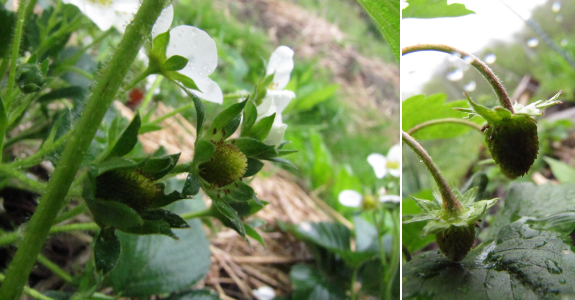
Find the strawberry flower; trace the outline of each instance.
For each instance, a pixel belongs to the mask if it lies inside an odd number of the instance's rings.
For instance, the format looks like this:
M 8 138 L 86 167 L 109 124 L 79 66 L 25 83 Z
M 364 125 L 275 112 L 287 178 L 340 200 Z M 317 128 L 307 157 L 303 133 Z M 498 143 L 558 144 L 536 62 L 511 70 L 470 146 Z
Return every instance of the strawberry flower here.
M 356 191 L 352 190 L 344 190 L 338 195 L 338 199 L 341 204 L 348 207 L 360 207 L 365 210 L 371 209 L 378 205 L 376 201 L 375 202 L 374 196 L 368 195 L 364 196 Z M 385 194 L 385 190 L 382 191 L 380 191 L 378 199 L 381 203 L 389 202 L 390 203 L 399 203 L 401 199 L 398 195 L 389 195 Z
M 217 83 L 207 76 L 213 73 L 218 63 L 218 58 L 216 45 L 214 40 L 204 31 L 198 28 L 187 25 L 181 25 L 169 30 L 173 20 L 174 11 L 172 4 L 163 10 L 152 29 L 152 38 L 154 39 L 160 34 L 169 31 L 170 37 L 165 54 L 168 59 L 175 55 L 182 56 L 188 60 L 187 64 L 177 72 L 193 80 L 199 90 L 189 89 L 199 97 L 205 100 L 219 104 L 223 104 L 223 94 L 221 89 Z
M 401 148 L 401 147 L 398 143 L 397 145 L 392 146 L 388 152 L 387 157 L 381 154 L 375 153 L 369 155 L 367 159 L 368 162 L 373 168 L 377 178 L 381 179 L 388 173 L 396 178 L 400 176 Z
M 269 145 L 276 145 L 281 142 L 288 125 L 283 123 L 281 114 L 295 96 L 295 92 L 288 90 L 283 90 L 289 82 L 291 73 L 294 66 L 293 56 L 294 54 L 293 50 L 286 46 L 279 46 L 272 54 L 266 68 L 266 76 L 273 75 L 273 79 L 271 84 L 267 88 L 265 96 L 262 100 L 261 104 L 257 107 L 258 116 L 258 120 L 276 113 L 272 127 L 267 137 L 263 142 Z
M 119 32 L 123 33 L 126 27 L 132 20 L 140 5 L 140 0 L 63 0 L 63 3 L 70 4 L 77 6 L 80 11 L 94 22 L 103 32 L 114 26 Z

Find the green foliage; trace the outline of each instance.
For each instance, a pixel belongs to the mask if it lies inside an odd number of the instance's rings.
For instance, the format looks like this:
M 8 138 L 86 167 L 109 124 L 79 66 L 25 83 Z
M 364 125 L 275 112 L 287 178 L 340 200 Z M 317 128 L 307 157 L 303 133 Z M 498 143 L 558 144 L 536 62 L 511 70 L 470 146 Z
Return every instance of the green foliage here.
M 341 300 L 345 299 L 345 291 L 341 285 L 336 282 L 332 282 L 314 268 L 310 266 L 300 264 L 293 267 L 290 273 L 290 279 L 294 287 L 292 298 L 296 299 L 309 300 L 315 299 L 320 300 L 329 300 L 327 299 Z
M 358 1 L 370 15 L 374 20 L 378 26 L 379 29 L 390 45 L 399 62 L 400 53 L 399 39 L 400 37 L 400 4 L 399 0 L 380 1 L 368 0 L 358 0 Z
M 447 4 L 447 0 L 409 0 L 408 3 L 409 5 L 403 9 L 402 14 L 402 18 L 432 18 L 451 17 L 455 17 L 462 16 L 470 14 L 474 14 L 474 12 L 470 10 L 466 9 L 464 4 L 455 3 Z
M 554 176 L 562 183 L 575 182 L 575 169 L 567 164 L 549 157 L 544 157 L 543 160 L 548 163 Z

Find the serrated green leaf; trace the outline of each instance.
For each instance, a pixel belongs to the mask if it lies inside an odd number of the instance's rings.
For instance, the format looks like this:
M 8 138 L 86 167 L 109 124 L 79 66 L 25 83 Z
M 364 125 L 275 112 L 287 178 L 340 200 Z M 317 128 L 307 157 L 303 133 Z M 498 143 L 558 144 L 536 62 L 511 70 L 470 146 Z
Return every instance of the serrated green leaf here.
M 115 234 L 113 228 L 107 228 L 101 230 L 95 240 L 94 249 L 94 253 L 96 269 L 103 272 L 103 274 L 107 274 L 109 272 L 115 267 L 118 260 L 120 256 L 121 247 L 120 242 L 118 238 Z
M 269 132 L 272 127 L 276 115 L 275 113 L 271 115 L 263 118 L 252 127 L 246 134 L 241 136 L 243 136 L 250 137 L 260 141 L 264 141 L 267 136 L 268 136 Z
M 400 51 L 400 0 L 388 0 L 384 1 L 376 0 L 357 0 L 368 13 L 375 22 L 391 48 L 398 61 L 399 61 Z
M 402 18 L 431 18 L 454 17 L 462 16 L 470 14 L 474 14 L 474 11 L 466 9 L 464 4 L 455 3 L 447 4 L 447 0 L 409 0 L 408 2 L 409 6 L 403 9 L 402 14 Z
M 190 220 L 188 225 L 192 228 L 175 230 L 180 238 L 177 242 L 169 237 L 155 235 L 149 236 L 140 236 L 118 232 L 122 248 L 122 252 L 116 268 L 109 274 L 109 283 L 113 286 L 115 293 L 128 297 L 146 298 L 151 295 L 164 294 L 180 291 L 188 288 L 207 274 L 210 263 L 210 256 L 209 243 L 199 220 Z M 201 201 L 184 201 L 172 205 L 170 210 L 180 213 L 204 209 Z M 203 207 L 187 207 L 196 204 Z
M 264 164 L 264 163 L 256 159 L 252 158 L 247 158 L 247 163 L 248 165 L 245 173 L 243 177 L 248 177 L 252 176 L 256 174 L 263 168 Z
M 549 157 L 543 157 L 543 160 L 549 165 L 554 176 L 562 183 L 571 182 L 575 182 L 575 169 L 567 164 L 558 160 L 553 159 Z
M 187 64 L 188 63 L 188 59 L 178 55 L 172 55 L 164 64 L 164 66 L 167 71 L 177 71 L 183 69 Z
M 418 256 L 403 266 L 402 286 L 404 299 L 439 299 L 444 300 L 461 299 L 463 290 L 467 299 L 558 299 L 575 295 L 575 254 L 559 233 L 533 230 L 523 223 L 515 222 L 501 228 L 494 241 L 471 251 L 461 263 L 451 263 L 441 253 L 430 251 Z
M 124 131 L 114 146 L 112 150 L 109 155 L 109 157 L 121 157 L 125 155 L 131 151 L 138 142 L 138 132 L 140 128 L 141 124 L 141 120 L 139 114 L 137 112 L 132 121 L 129 125 Z

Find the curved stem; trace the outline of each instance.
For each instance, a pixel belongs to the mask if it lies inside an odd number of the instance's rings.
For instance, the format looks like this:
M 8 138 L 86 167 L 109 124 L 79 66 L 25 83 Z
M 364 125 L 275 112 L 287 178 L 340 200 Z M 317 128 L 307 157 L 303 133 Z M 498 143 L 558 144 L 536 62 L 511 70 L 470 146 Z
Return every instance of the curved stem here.
M 483 62 L 473 55 L 471 54 L 453 47 L 441 44 L 416 44 L 418 45 L 409 46 L 402 49 L 402 55 L 419 51 L 430 51 L 428 50 L 444 52 L 449 54 L 458 53 L 463 57 L 468 57 L 473 58 L 470 64 L 478 70 L 486 79 L 492 87 L 499 100 L 500 105 L 514 113 L 510 99 L 501 82 L 489 67 Z
M 385 299 L 391 299 L 391 293 L 393 288 L 394 278 L 400 263 L 399 258 L 400 234 L 399 225 L 400 227 L 399 215 L 399 211 L 390 210 L 390 214 L 392 218 L 393 229 L 392 244 L 392 252 L 388 269 L 386 276 L 387 280 L 386 297 Z
M 435 181 L 439 188 L 443 201 L 443 209 L 446 211 L 461 211 L 462 207 L 451 190 L 445 179 L 441 174 L 438 168 L 432 160 L 429 155 L 421 145 L 406 132 L 402 131 L 402 141 L 406 144 L 419 156 L 422 161 L 426 166 L 433 177 Z
M 14 168 L 21 167 L 25 168 L 28 167 L 33 166 L 42 162 L 43 158 L 47 155 L 55 150 L 64 144 L 70 137 L 72 133 L 72 129 L 63 135 L 57 140 L 49 144 L 44 146 L 35 153 L 34 154 L 19 161 L 15 161 L 7 165 Z
M 29 222 L 25 236 L 8 268 L 5 281 L 0 288 L 0 299 L 13 300 L 19 299 L 20 295 L 35 262 L 32 258 L 37 256 L 48 234 L 56 216 L 65 202 L 65 197 L 78 170 L 81 162 L 105 114 L 115 97 L 121 85 L 145 38 L 150 35 L 152 27 L 168 0 L 144 0 L 133 21 L 127 28 L 125 34 L 109 64 L 103 71 L 65 149 L 62 154 L 60 161 L 48 184 L 47 191 L 40 200 L 36 211 Z
M 71 275 L 61 268 L 56 264 L 44 256 L 40 254 L 37 259 L 39 263 L 43 265 L 51 271 L 52 271 L 52 273 L 56 275 L 68 283 L 72 283 L 73 279 Z
M 22 0 L 19 4 L 15 29 L 12 42 L 12 50 L 10 60 L 10 71 L 5 94 L 5 100 L 4 105 L 7 111 L 9 111 L 12 100 L 12 96 L 15 83 L 16 70 L 17 66 L 17 62 L 19 55 L 21 40 L 23 33 L 23 28 L 25 20 L 27 8 L 31 0 Z
M 462 119 L 454 118 L 445 118 L 441 119 L 437 119 L 424 122 L 417 125 L 412 128 L 408 131 L 406 132 L 411 135 L 412 135 L 416 132 L 424 128 L 429 126 L 441 124 L 452 123 L 464 125 L 475 129 L 481 132 L 482 127 L 479 125 L 473 122 Z

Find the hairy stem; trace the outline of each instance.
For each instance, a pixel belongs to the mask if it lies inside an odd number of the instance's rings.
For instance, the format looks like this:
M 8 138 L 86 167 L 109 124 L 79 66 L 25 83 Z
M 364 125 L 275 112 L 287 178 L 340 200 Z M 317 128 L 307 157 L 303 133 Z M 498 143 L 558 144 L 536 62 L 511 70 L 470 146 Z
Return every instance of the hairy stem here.
M 15 29 L 12 42 L 12 50 L 10 60 L 10 67 L 9 76 L 6 89 L 4 106 L 8 112 L 12 101 L 13 94 L 13 90 L 15 85 L 15 78 L 16 74 L 17 62 L 19 55 L 20 48 L 27 8 L 31 0 L 22 0 L 19 4 Z
M 437 119 L 424 122 L 417 125 L 412 128 L 408 131 L 406 132 L 411 135 L 412 135 L 416 132 L 426 127 L 435 125 L 451 123 L 459 124 L 467 126 L 475 129 L 481 132 L 482 127 L 479 125 L 473 122 L 467 120 L 455 118 L 445 118 L 441 119 Z
M 406 132 L 402 131 L 402 141 L 406 144 L 419 156 L 421 160 L 426 166 L 433 177 L 439 189 L 442 196 L 443 202 L 443 209 L 446 211 L 456 212 L 462 210 L 462 206 L 456 198 L 444 177 L 441 174 L 438 168 L 432 160 L 429 155 L 421 145 Z
M 499 101 L 500 105 L 514 113 L 510 99 L 505 89 L 500 81 L 490 68 L 483 62 L 471 54 L 453 47 L 441 44 L 416 44 L 418 45 L 409 46 L 402 49 L 402 55 L 419 51 L 438 51 L 451 54 L 453 53 L 457 53 L 461 55 L 461 57 L 469 57 L 473 59 L 470 64 L 478 70 L 486 79 L 492 87 Z
M 151 29 L 162 9 L 166 6 L 167 0 L 144 0 L 134 19 L 133 23 L 127 27 L 125 34 L 109 64 L 103 71 L 93 91 L 68 143 L 63 152 L 58 165 L 48 184 L 47 191 L 42 197 L 36 211 L 29 222 L 28 229 L 6 273 L 6 279 L 0 289 L 0 299 L 11 300 L 19 299 L 25 284 L 35 262 L 31 257 L 37 257 L 42 246 L 48 234 L 56 216 L 65 202 L 65 197 L 78 170 L 81 162 L 107 110 L 111 104 L 121 85 L 145 38 L 150 35 Z

